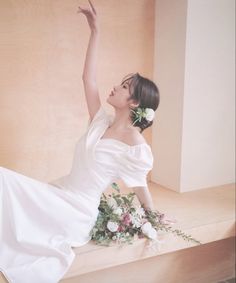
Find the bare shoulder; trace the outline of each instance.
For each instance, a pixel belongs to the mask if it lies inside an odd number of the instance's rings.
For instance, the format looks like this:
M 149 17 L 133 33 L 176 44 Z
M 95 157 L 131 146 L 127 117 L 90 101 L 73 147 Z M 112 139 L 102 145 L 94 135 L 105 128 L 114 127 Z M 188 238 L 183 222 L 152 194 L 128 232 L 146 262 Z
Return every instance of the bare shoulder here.
M 146 143 L 146 141 L 142 134 L 135 129 L 132 129 L 132 131 L 131 129 L 127 135 L 127 142 L 130 144 L 135 145 L 143 143 Z

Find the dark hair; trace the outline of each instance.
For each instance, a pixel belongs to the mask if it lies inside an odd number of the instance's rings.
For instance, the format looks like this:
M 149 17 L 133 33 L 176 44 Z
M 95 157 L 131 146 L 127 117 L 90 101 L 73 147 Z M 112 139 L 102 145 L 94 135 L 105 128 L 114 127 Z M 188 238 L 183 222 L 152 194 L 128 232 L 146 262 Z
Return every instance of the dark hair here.
M 158 108 L 160 101 L 160 95 L 159 90 L 155 83 L 149 79 L 142 76 L 138 73 L 134 73 L 136 74 L 130 74 L 124 77 L 122 81 L 122 85 L 125 81 L 130 80 L 129 86 L 129 90 L 131 94 L 131 95 L 128 100 L 133 100 L 140 104 L 136 107 L 134 108 L 130 108 L 135 111 L 138 107 L 143 108 L 150 108 L 154 110 L 154 111 Z M 149 121 L 147 120 L 143 117 L 141 121 L 138 121 L 133 125 L 140 128 L 142 133 L 144 129 L 148 128 L 149 127 L 153 124 L 153 121 Z M 134 113 L 130 111 L 131 112 L 130 116 L 132 121 L 134 122 L 136 117 Z

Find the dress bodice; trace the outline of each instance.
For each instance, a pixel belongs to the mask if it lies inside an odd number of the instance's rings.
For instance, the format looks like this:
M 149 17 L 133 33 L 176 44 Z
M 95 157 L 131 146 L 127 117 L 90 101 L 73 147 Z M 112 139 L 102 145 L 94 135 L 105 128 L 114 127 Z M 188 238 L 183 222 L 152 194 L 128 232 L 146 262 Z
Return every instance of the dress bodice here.
M 71 170 L 69 174 L 58 179 L 50 183 L 66 190 L 72 191 L 78 194 L 82 194 L 92 199 L 99 205 L 101 193 L 116 179 L 121 178 L 128 187 L 147 186 L 146 176 L 153 166 L 153 157 L 151 149 L 149 145 L 145 143 L 132 146 L 115 139 L 107 138 L 101 138 L 114 119 L 112 115 L 107 114 L 102 105 L 92 120 L 88 122 L 88 127 L 86 132 L 78 141 L 76 145 Z
M 88 126 L 86 133 L 80 138 L 76 144 L 71 170 L 69 174 L 49 183 L 44 183 L 9 169 L 0 167 L 0 193 L 2 201 L 0 205 L 0 271 L 4 270 L 9 282 L 55 283 L 60 281 L 73 262 L 75 254 L 71 247 L 79 247 L 88 243 L 91 239 L 90 233 L 96 222 L 99 211 L 99 204 L 102 193 L 116 178 L 121 178 L 127 186 L 146 186 L 146 175 L 152 167 L 153 158 L 150 147 L 146 144 L 131 146 L 114 139 L 101 139 L 105 131 L 112 121 L 112 117 L 106 113 L 102 105 Z M 50 272 L 47 271 L 50 265 Z

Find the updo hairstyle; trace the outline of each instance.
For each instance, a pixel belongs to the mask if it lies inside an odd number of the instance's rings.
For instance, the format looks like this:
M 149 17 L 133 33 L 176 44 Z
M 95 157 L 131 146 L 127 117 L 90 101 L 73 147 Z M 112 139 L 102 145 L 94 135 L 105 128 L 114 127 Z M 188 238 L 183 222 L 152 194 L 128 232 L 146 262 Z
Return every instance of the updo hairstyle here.
M 150 108 L 154 110 L 154 111 L 158 108 L 160 101 L 160 95 L 159 90 L 155 83 L 149 79 L 142 76 L 138 73 L 134 73 L 136 74 L 130 74 L 124 77 L 122 81 L 122 84 L 126 82 L 127 80 L 131 79 L 129 86 L 130 96 L 127 100 L 133 100 L 140 104 L 136 107 L 131 109 L 135 111 L 138 107 L 141 108 Z M 142 130 L 139 131 L 142 133 L 144 129 L 148 128 L 149 127 L 153 124 L 153 121 L 149 121 L 142 117 L 141 121 L 136 121 L 135 125 L 133 126 L 138 127 Z M 135 115 L 131 110 L 130 113 L 131 121 L 134 122 L 135 120 Z

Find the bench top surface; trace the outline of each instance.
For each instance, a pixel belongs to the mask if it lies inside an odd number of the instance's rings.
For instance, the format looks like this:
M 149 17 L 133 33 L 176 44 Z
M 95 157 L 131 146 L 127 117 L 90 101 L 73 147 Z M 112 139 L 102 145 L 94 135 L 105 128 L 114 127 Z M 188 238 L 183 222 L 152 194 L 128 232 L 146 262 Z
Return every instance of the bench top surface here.
M 173 226 L 177 229 L 186 230 L 193 228 L 232 220 L 233 222 L 235 219 L 235 184 L 231 184 L 210 188 L 181 193 L 176 192 L 158 185 L 150 181 L 148 184 L 150 192 L 152 196 L 155 207 L 157 209 L 171 218 L 175 218 L 178 222 Z M 87 244 L 80 247 L 74 248 L 76 253 L 87 252 L 102 249 L 105 247 L 96 245 L 92 240 Z M 126 188 L 122 188 L 120 193 L 124 194 L 128 193 L 132 190 Z M 110 194 L 114 189 L 110 188 L 105 191 L 105 194 Z

